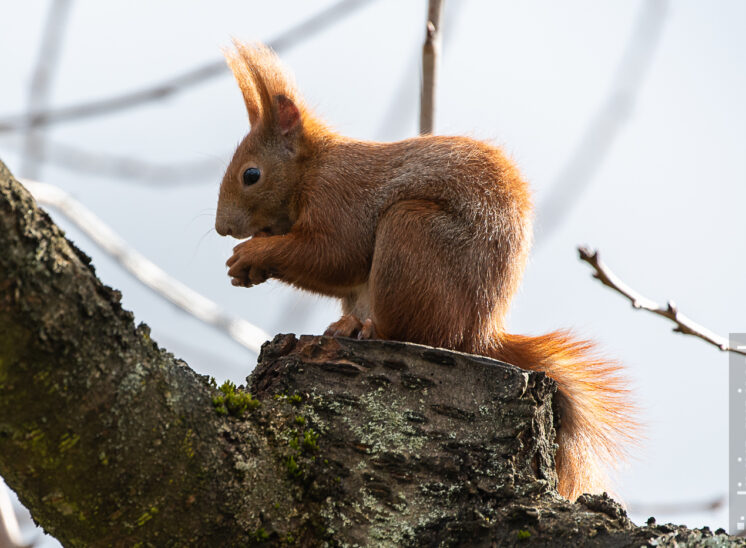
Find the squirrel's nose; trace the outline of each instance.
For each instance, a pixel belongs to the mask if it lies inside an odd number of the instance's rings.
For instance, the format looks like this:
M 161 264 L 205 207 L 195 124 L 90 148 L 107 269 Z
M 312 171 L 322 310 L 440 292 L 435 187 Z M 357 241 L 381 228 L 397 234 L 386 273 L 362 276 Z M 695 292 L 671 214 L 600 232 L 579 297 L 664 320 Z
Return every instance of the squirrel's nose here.
M 216 222 L 216 223 L 215 227 L 218 234 L 222 236 L 232 236 L 233 232 L 231 227 L 226 223 L 222 223 Z

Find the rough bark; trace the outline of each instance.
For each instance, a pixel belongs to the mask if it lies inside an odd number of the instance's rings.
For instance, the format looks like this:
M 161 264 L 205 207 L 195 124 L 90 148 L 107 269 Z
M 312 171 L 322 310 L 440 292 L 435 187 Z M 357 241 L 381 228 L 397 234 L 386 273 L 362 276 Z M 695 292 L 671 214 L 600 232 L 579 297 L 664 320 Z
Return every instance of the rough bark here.
M 527 372 L 493 360 L 403 343 L 279 335 L 265 346 L 247 387 L 256 399 L 227 385 L 220 389 L 152 342 L 146 325 L 134 326 L 132 314 L 120 308 L 118 293 L 100 283 L 87 257 L 71 244 L 0 163 L 0 472 L 42 526 L 68 546 L 242 546 L 264 543 L 271 545 L 480 546 L 526 544 L 554 546 L 638 546 L 653 542 L 663 545 L 729 542 L 726 535 L 665 525 L 633 526 L 620 506 L 606 496 L 584 496 L 573 504 L 555 492 L 553 382 L 541 374 Z

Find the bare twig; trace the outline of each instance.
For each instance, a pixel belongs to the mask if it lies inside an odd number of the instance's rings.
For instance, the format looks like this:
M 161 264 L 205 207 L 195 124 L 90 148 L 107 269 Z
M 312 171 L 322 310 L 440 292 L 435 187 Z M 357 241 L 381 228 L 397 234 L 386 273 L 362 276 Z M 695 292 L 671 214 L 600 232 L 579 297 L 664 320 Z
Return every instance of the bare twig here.
M 620 63 L 615 72 L 612 88 L 603 105 L 591 120 L 582 137 L 539 206 L 537 217 L 539 224 L 535 242 L 537 246 L 542 244 L 568 216 L 574 206 L 592 181 L 595 174 L 611 149 L 621 129 L 632 116 L 635 104 L 660 39 L 668 11 L 668 0 L 651 0 L 642 3 L 640 12 Z
M 607 286 L 616 291 L 628 299 L 634 308 L 643 309 L 666 318 L 675 323 L 674 332 L 695 336 L 717 347 L 721 350 L 746 355 L 746 351 L 730 346 L 727 340 L 693 321 L 679 312 L 677 307 L 673 301 L 668 301 L 667 305 L 663 307 L 638 293 L 623 282 L 600 260 L 598 251 L 581 245 L 578 249 L 580 259 L 589 264 L 594 270 L 593 276 Z
M 420 134 L 433 134 L 434 122 L 435 100 L 438 64 L 441 47 L 441 25 L 443 0 L 429 0 L 426 27 L 426 38 L 423 46 L 422 61 L 422 80 L 420 114 Z
M 72 0 L 54 0 L 48 13 L 29 90 L 28 105 L 28 116 L 32 117 L 34 112 L 46 109 L 52 82 L 61 50 L 61 44 Z M 28 127 L 25 136 L 23 159 L 21 171 L 26 177 L 36 178 L 44 151 L 44 136 L 42 131 L 32 127 Z
M 421 63 L 422 56 L 419 50 L 412 51 L 412 56 L 404 67 L 397 89 L 392 95 L 385 114 L 381 116 L 381 120 L 375 134 L 377 140 L 391 140 L 402 136 L 412 120 L 409 116 L 410 111 L 417 111 L 417 93 L 419 72 L 418 68 Z M 467 0 L 462 0 L 458 3 L 448 3 L 444 8 L 442 31 L 443 39 L 443 50 L 448 51 L 449 45 L 455 33 L 450 30 L 456 28 L 460 17 L 464 10 L 464 4 Z
M 23 179 L 19 179 L 39 203 L 56 209 L 79 228 L 103 250 L 134 276 L 139 281 L 163 298 L 205 323 L 220 330 L 248 349 L 258 353 L 262 343 L 271 337 L 261 329 L 242 319 L 231 315 L 222 310 L 217 304 L 170 276 L 159 267 L 130 247 L 100 219 L 60 188 L 49 184 Z
M 10 116 L 0 120 L 0 132 L 5 132 L 21 130 L 107 114 L 135 107 L 173 95 L 218 76 L 229 73 L 223 59 L 213 61 L 151 86 L 112 97 L 90 101 L 57 109 L 41 110 L 28 115 L 20 115 Z M 341 19 L 367 4 L 373 0 L 341 0 L 305 21 L 285 31 L 266 43 L 278 52 L 292 47 L 332 25 Z

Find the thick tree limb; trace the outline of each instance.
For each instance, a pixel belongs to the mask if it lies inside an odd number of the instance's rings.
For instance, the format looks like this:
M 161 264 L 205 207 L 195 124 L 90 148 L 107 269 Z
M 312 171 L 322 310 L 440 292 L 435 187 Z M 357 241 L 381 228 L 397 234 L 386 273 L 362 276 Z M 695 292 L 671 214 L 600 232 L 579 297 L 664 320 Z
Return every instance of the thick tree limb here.
M 626 284 L 611 271 L 601 260 L 597 251 L 585 246 L 578 247 L 579 257 L 582 261 L 587 262 L 594 270 L 593 277 L 597 279 L 603 284 L 624 296 L 629 300 L 633 308 L 646 310 L 654 314 L 667 318 L 676 324 L 672 331 L 697 337 L 717 347 L 721 350 L 746 355 L 746 349 L 730 346 L 727 339 L 716 334 L 702 325 L 698 324 L 679 312 L 676 304 L 672 301 L 668 301 L 664 307 L 637 292 Z
M 160 544 L 159 539 L 191 544 L 196 539 L 213 538 L 227 545 L 231 539 L 248 538 L 248 523 L 239 522 L 249 500 L 258 493 L 234 466 L 239 458 L 256 464 L 256 480 L 273 471 L 269 453 L 256 446 L 235 447 L 225 436 L 231 432 L 231 424 L 215 413 L 211 400 L 217 391 L 177 359 L 157 347 L 145 326 L 134 328 L 132 314 L 121 309 L 118 293 L 98 282 L 87 257 L 67 242 L 45 214 L 36 208 L 30 195 L 0 166 L 0 356 L 0 473 L 35 517 L 47 530 L 67 545 L 133 545 L 137 540 Z M 256 424 L 242 426 L 247 438 L 260 430 Z
M 527 372 L 492 360 L 403 343 L 279 335 L 265 347 L 249 384 L 258 401 L 227 385 L 220 391 L 152 341 L 145 326 L 134 327 L 132 314 L 121 309 L 118 294 L 97 280 L 86 256 L 70 244 L 0 163 L 0 373 L 0 472 L 38 521 L 67 546 L 245 546 L 264 542 L 270 545 L 480 546 L 513 545 L 529 539 L 535 544 L 558 546 L 638 546 L 654 539 L 659 546 L 728 541 L 722 533 L 665 526 L 633 527 L 622 508 L 607 497 L 584 495 L 574 504 L 555 494 L 553 382 L 541 374 Z

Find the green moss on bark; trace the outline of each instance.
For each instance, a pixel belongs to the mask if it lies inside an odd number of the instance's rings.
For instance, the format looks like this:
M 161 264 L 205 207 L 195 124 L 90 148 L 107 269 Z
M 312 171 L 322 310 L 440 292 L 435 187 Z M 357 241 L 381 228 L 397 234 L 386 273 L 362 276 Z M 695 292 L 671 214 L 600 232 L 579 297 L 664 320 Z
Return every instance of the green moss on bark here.
M 245 391 L 238 389 L 232 381 L 227 380 L 220 386 L 219 390 L 222 394 L 212 397 L 212 403 L 215 410 L 219 415 L 229 415 L 241 418 L 247 410 L 252 411 L 258 408 L 262 403 L 253 398 L 251 394 Z

